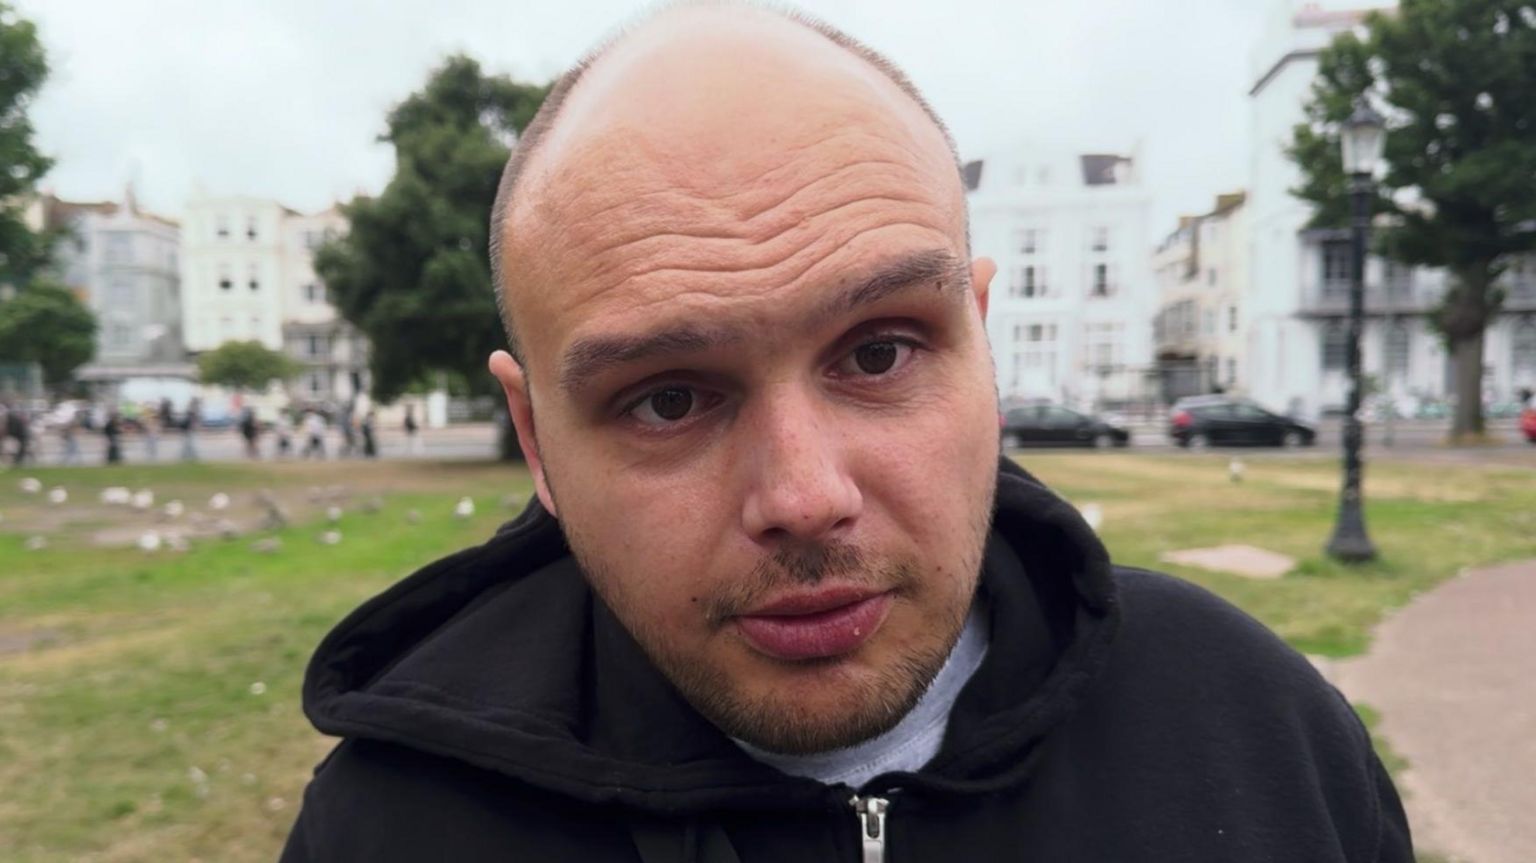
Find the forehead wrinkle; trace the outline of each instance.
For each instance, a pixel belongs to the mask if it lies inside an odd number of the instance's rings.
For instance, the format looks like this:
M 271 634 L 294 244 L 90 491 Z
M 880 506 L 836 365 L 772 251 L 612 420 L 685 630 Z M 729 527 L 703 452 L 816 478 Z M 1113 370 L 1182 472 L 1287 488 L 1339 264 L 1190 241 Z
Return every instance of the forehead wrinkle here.
M 774 255 L 769 263 L 738 264 L 724 270 L 718 260 L 685 262 L 674 259 L 653 265 L 616 272 L 611 268 L 592 271 L 591 280 L 599 282 L 583 297 L 573 298 L 572 304 L 582 304 L 592 298 L 629 285 L 631 297 L 626 309 L 637 310 L 677 300 L 674 293 L 647 298 L 642 296 L 651 284 L 670 285 L 680 277 L 692 279 L 713 275 L 713 287 L 718 291 L 721 281 L 753 279 L 761 282 L 757 287 L 737 292 L 738 296 L 764 295 L 800 281 L 818 267 L 837 265 L 828 255 L 807 254 L 815 247 L 826 246 L 834 250 L 847 244 L 850 238 L 822 232 L 807 231 L 803 240 L 788 254 Z M 895 228 L 913 228 L 933 234 L 942 241 L 952 239 L 932 225 L 908 220 L 894 219 L 860 227 L 858 235 Z

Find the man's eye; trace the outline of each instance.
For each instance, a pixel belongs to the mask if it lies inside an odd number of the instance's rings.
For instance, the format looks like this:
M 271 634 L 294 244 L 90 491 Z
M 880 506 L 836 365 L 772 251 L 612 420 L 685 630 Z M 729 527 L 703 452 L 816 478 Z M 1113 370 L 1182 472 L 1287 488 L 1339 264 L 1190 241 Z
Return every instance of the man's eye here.
M 837 370 L 841 375 L 854 376 L 878 377 L 889 373 L 903 364 L 908 360 L 913 350 L 912 345 L 904 340 L 892 339 L 879 339 L 862 344 L 854 349 L 838 366 Z
M 629 411 L 632 416 L 643 424 L 653 426 L 662 426 L 680 421 L 688 416 L 693 410 L 697 400 L 693 391 L 687 387 L 669 386 L 650 393 L 637 402 Z

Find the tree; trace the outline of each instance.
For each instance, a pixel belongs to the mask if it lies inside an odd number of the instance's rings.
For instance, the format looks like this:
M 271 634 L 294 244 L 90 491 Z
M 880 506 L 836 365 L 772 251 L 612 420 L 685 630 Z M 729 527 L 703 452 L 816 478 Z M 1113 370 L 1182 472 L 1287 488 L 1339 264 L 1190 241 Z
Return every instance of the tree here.
M 1481 434 L 1484 430 L 1481 402 L 1484 332 L 1505 299 L 1498 280 L 1516 256 L 1536 252 L 1536 79 L 1536 9 L 1526 0 L 1403 0 L 1395 13 L 1374 13 L 1367 18 L 1363 37 L 1345 31 L 1323 52 L 1304 123 L 1296 127 L 1289 151 L 1305 176 L 1295 194 L 1317 206 L 1313 227 L 1341 227 L 1348 224 L 1346 185 L 1337 132 L 1359 98 L 1368 95 L 1389 119 L 1385 156 L 1387 166 L 1376 203 L 1378 251 L 1402 263 L 1444 268 L 1450 280 L 1446 296 L 1430 318 L 1454 355 L 1457 402 L 1452 437 Z
M 268 349 L 258 341 L 227 341 L 218 347 L 198 356 L 199 375 L 203 382 L 223 386 L 237 390 L 262 390 L 273 380 L 285 380 L 297 374 L 301 369 L 300 364 L 281 352 Z
M 74 370 L 92 358 L 97 323 L 91 311 L 68 289 L 56 284 L 39 281 L 24 288 L 12 299 L 0 302 L 0 360 L 37 363 L 41 368 L 46 385 L 57 390 L 69 382 Z
M 373 396 L 386 402 L 441 372 L 454 376 L 478 394 L 497 392 L 483 366 L 491 351 L 506 346 L 492 291 L 487 248 L 489 215 L 511 143 L 536 113 L 548 88 L 484 74 L 476 61 L 462 55 L 451 57 L 431 75 L 425 87 L 395 107 L 387 117 L 388 131 L 380 137 L 396 149 L 396 174 L 379 197 L 358 197 L 342 208 L 350 223 L 348 232 L 317 250 L 315 265 L 340 313 L 370 339 Z
M 32 142 L 33 130 L 26 111 L 48 73 L 45 56 L 32 23 L 18 17 L 9 5 L 0 0 L 0 285 L 23 286 L 49 261 L 52 239 L 29 230 L 22 214 L 36 182 L 51 168 L 52 160 L 39 153 Z

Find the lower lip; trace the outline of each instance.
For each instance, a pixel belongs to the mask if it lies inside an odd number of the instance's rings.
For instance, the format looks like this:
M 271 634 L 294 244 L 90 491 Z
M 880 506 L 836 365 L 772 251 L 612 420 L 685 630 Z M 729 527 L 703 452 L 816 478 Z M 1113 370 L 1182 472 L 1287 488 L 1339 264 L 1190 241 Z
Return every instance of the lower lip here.
M 735 619 L 738 629 L 754 649 L 775 659 L 794 661 L 833 657 L 852 652 L 868 640 L 883 622 L 890 604 L 890 594 L 880 594 L 851 604 L 812 614 L 772 616 L 742 616 Z

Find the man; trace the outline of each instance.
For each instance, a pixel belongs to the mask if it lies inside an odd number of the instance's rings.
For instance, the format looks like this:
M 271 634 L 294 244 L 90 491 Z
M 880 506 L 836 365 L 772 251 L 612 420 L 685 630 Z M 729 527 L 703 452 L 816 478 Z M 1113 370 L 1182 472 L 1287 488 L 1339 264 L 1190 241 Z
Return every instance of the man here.
M 183 461 L 196 461 L 198 457 L 195 441 L 196 435 L 202 419 L 201 401 L 199 397 L 193 397 L 190 401 L 181 425 L 182 437 L 181 457 Z
M 0 419 L 4 426 L 5 436 L 16 440 L 16 447 L 12 455 L 12 466 L 18 468 L 28 460 L 31 434 L 30 429 L 30 421 L 24 403 L 0 404 L 3 414 Z
M 307 442 L 301 457 L 307 459 L 313 456 L 321 460 L 325 460 L 325 436 L 327 425 L 325 418 L 317 408 L 311 408 L 306 411 L 303 421 L 303 429 Z
M 510 160 L 493 220 L 492 260 L 513 351 L 493 356 L 536 487 L 527 511 L 487 543 L 433 564 L 353 613 L 318 649 L 305 686 L 306 712 L 322 731 L 345 738 L 315 774 L 284 860 L 820 861 L 824 860 L 1411 861 L 1408 833 L 1396 795 L 1351 709 L 1301 658 L 1251 619 L 1197 588 L 1151 573 L 1114 569 L 1092 532 L 1067 504 L 998 455 L 997 401 L 983 323 L 993 263 L 969 257 L 963 190 L 952 144 L 903 76 L 840 33 L 737 4 L 667 9 L 559 81 Z

